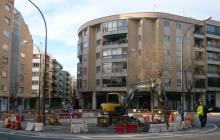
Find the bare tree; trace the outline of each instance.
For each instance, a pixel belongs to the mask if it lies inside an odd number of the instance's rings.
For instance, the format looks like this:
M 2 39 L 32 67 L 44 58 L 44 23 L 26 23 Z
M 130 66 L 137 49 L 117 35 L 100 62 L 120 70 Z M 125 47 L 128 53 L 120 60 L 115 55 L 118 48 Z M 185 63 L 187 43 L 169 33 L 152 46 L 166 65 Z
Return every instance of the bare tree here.
M 10 106 L 12 111 L 15 112 L 16 111 L 17 101 L 18 87 L 18 83 L 14 84 L 11 88 L 10 101 Z

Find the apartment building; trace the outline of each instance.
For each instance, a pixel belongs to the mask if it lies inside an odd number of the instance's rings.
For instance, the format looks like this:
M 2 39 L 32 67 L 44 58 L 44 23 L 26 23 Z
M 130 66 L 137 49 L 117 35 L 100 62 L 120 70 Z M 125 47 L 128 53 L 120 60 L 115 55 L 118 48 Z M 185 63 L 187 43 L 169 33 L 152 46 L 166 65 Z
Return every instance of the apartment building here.
M 11 74 L 11 93 L 13 93 L 16 87 L 17 86 L 18 86 L 17 93 L 17 105 L 19 105 L 19 102 L 22 107 L 22 109 L 28 109 L 29 107 L 32 89 L 31 90 L 32 84 L 32 63 L 33 49 L 33 45 L 31 44 L 27 44 L 23 47 L 21 42 L 24 40 L 31 42 L 32 40 L 32 35 L 31 35 L 28 27 L 19 11 L 18 12 L 15 8 L 14 13 L 14 17 L 13 38 L 12 53 Z M 14 66 L 17 66 L 17 70 L 16 72 L 16 67 Z
M 62 71 L 63 67 L 57 60 L 53 58 L 52 61 L 52 68 L 51 72 L 52 76 L 52 85 L 51 89 L 52 87 L 51 96 L 51 107 L 60 107 L 62 104 L 63 98 L 63 94 L 64 86 L 62 80 L 63 82 Z
M 28 45 L 27 47 L 23 48 L 20 42 L 22 40 L 32 40 L 32 38 L 28 28 L 24 21 L 22 16 L 19 11 L 14 8 L 14 0 L 0 0 L 0 18 L 2 22 L 0 24 L 0 33 L 1 31 L 0 40 L 0 46 L 2 46 L 0 50 L 0 61 L 1 59 L 0 68 L 1 73 L 0 80 L 0 111 L 6 111 L 13 108 L 17 109 L 21 107 L 21 109 L 28 108 L 28 104 L 31 93 L 31 81 L 30 77 L 31 73 L 32 55 L 32 45 Z
M 0 107 L 1 105 L 0 111 L 6 111 L 8 106 L 8 102 L 10 91 L 10 82 L 11 56 L 12 37 L 11 33 L 13 29 L 13 20 L 14 16 L 13 12 L 14 6 L 14 1 L 12 0 L 1 0 L 0 3 L 0 18 L 2 22 L 0 24 L 0 33 L 1 31 L 0 38 L 0 47 L 1 45 L 0 54 L 0 61 L 1 59 L 0 66 L 1 73 L 0 80 Z
M 40 103 L 42 107 L 42 98 L 45 91 L 45 103 L 47 108 L 51 108 L 58 107 L 62 106 L 62 102 L 64 97 L 64 89 L 63 76 L 62 71 L 63 67 L 52 55 L 48 54 L 47 53 L 46 62 L 47 69 L 46 74 L 46 79 L 44 82 L 43 75 L 44 77 L 45 58 L 45 54 L 42 50 L 38 49 L 37 49 L 33 51 L 33 56 L 32 75 L 32 100 L 31 107 L 38 107 L 39 103 L 39 96 L 40 98 Z M 44 86 L 45 83 L 45 88 Z
M 220 28 L 220 21 L 210 20 L 205 22 L 195 19 L 166 13 L 150 12 L 144 12 L 142 13 L 133 13 L 116 15 L 99 18 L 88 22 L 82 25 L 79 29 L 78 38 L 79 36 L 77 51 L 79 62 L 77 66 L 77 89 L 79 93 L 82 108 L 95 109 L 99 108 L 101 103 L 105 101 L 106 92 L 126 92 L 137 82 L 149 79 L 161 78 L 162 83 L 162 91 L 166 94 L 168 101 L 168 106 L 174 110 L 183 102 L 185 110 L 191 110 L 200 97 L 207 105 L 220 106 Z M 159 104 L 155 95 L 151 95 L 149 91 L 140 91 L 130 104 L 131 108 L 145 108 L 150 110 L 152 106 L 157 107 Z M 182 37 L 186 31 L 185 39 Z M 183 61 L 181 66 L 181 57 Z M 188 27 L 191 29 L 187 31 Z
M 40 46 L 36 46 L 33 50 L 33 54 L 32 69 L 32 98 L 30 103 L 30 107 L 35 109 L 36 105 L 39 105 L 39 99 L 40 101 L 41 106 L 42 106 L 42 102 L 41 104 L 42 98 L 42 93 L 44 92 L 43 87 L 43 80 L 44 68 L 43 70 L 44 66 L 43 64 L 44 55 L 43 51 L 40 48 Z M 40 96 L 40 100 L 39 98 Z
M 62 71 L 62 75 L 63 79 L 62 77 L 63 81 L 63 104 L 69 104 L 72 99 L 72 92 L 71 89 L 72 89 L 71 85 L 72 87 L 71 82 L 71 76 L 69 72 L 67 71 Z

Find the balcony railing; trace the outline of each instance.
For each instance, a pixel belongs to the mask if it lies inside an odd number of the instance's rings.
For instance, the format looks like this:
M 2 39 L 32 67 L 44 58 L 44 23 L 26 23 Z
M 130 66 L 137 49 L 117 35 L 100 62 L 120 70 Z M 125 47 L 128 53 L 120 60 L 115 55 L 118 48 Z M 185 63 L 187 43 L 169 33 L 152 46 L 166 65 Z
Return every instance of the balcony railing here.
M 212 48 L 220 49 L 220 46 L 214 45 L 207 45 L 207 47 Z
M 105 41 L 103 42 L 103 46 L 108 45 L 118 45 L 128 43 L 128 40 L 120 40 L 122 41 L 117 41 L 113 42 L 109 41 Z
M 206 31 L 207 34 L 211 34 L 215 35 L 220 36 L 220 33 L 216 32 Z
M 220 58 L 208 57 L 208 60 L 215 61 L 220 61 Z
M 198 31 L 194 31 L 194 35 L 195 34 L 203 35 L 204 33 L 205 32 Z

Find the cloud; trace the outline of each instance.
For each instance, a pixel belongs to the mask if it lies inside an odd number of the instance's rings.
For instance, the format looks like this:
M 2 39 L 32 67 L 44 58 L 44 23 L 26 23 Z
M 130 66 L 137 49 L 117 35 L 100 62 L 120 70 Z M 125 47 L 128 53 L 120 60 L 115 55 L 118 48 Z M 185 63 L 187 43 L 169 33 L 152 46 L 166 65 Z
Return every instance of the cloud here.
M 162 12 L 166 12 L 189 17 L 193 17 L 204 18 L 210 16 L 214 18 L 219 20 L 218 11 L 219 0 L 212 0 L 212 2 L 207 1 L 195 0 L 175 1 L 177 0 L 120 0 L 73 0 L 32 0 L 43 12 L 47 22 L 48 30 L 48 39 L 62 42 L 60 48 L 71 47 L 75 49 L 72 53 L 73 63 L 77 63 L 76 59 L 77 55 L 76 52 L 78 36 L 78 29 L 81 25 L 90 20 L 104 16 L 122 13 L 141 12 L 150 12 L 155 11 Z M 43 39 L 45 30 L 44 29 L 44 25 L 39 13 L 28 0 L 16 0 L 15 3 L 16 8 L 21 12 L 25 20 L 28 25 L 33 36 L 42 37 L 42 41 Z M 66 59 L 61 56 L 56 54 L 58 52 L 54 51 L 55 55 L 61 60 Z M 64 67 L 68 67 L 69 70 L 71 65 L 72 68 L 72 63 L 68 64 L 65 63 Z M 74 69 L 73 74 L 76 75 L 76 64 L 74 64 L 73 69 Z

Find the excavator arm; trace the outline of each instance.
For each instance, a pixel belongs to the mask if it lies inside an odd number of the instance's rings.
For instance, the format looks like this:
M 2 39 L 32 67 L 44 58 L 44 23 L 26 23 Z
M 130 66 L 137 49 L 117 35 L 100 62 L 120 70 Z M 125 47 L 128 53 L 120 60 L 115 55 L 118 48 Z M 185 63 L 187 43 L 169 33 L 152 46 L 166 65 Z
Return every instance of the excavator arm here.
M 161 83 L 160 79 L 157 79 L 153 80 L 147 80 L 140 82 L 136 83 L 129 91 L 127 96 L 123 103 L 122 102 L 121 107 L 123 110 L 127 110 L 128 108 L 128 106 L 134 95 L 134 94 L 140 90 L 144 90 L 152 92 L 157 93 L 157 94 L 159 98 L 159 102 L 163 103 L 162 104 L 166 102 L 167 100 L 167 98 L 165 94 L 163 93 L 161 93 Z

